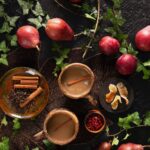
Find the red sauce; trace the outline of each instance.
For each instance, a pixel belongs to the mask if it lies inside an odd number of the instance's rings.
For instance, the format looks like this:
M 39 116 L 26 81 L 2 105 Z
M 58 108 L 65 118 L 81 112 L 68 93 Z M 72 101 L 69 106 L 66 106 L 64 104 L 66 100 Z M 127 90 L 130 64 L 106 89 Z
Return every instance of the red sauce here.
M 104 121 L 101 115 L 94 113 L 91 114 L 91 116 L 90 114 L 86 120 L 86 125 L 89 130 L 93 131 L 97 131 L 102 128 L 103 124 L 104 126 Z

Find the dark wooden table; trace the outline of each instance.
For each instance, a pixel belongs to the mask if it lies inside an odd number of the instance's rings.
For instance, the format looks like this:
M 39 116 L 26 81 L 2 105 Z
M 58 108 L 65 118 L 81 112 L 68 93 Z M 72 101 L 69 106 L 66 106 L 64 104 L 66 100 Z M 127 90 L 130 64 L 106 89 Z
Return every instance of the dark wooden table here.
M 66 97 L 61 93 L 57 82 L 57 78 L 53 77 L 52 73 L 55 63 L 53 59 L 51 59 L 44 67 L 41 72 L 45 76 L 48 81 L 50 88 L 50 94 L 51 94 L 49 102 L 46 108 L 42 112 L 35 120 L 22 120 L 21 123 L 22 124 L 21 129 L 18 133 L 14 135 L 12 129 L 12 118 L 7 117 L 9 122 L 8 127 L 2 127 L 0 133 L 0 137 L 5 136 L 10 137 L 11 146 L 11 150 L 23 150 L 26 144 L 32 148 L 38 145 L 44 149 L 44 145 L 40 142 L 36 143 L 32 138 L 34 134 L 42 129 L 44 119 L 48 112 L 54 108 L 65 107 L 76 113 L 80 120 L 80 131 L 78 136 L 76 140 L 70 144 L 63 147 L 56 146 L 56 149 L 59 150 L 63 149 L 66 150 L 74 150 L 78 149 L 87 150 L 96 150 L 98 145 L 101 141 L 105 141 L 107 138 L 104 134 L 96 135 L 92 135 L 87 132 L 83 127 L 83 119 L 88 110 L 94 108 L 85 100 L 73 101 Z M 137 31 L 143 27 L 150 24 L 150 0 L 124 0 L 122 7 L 122 12 L 127 21 L 123 28 L 124 32 L 129 34 L 131 40 L 133 43 L 134 36 Z M 135 99 L 133 104 L 129 111 L 125 113 L 118 115 L 114 115 L 107 112 L 103 110 L 101 106 L 98 107 L 104 114 L 113 127 L 113 131 L 116 131 L 115 124 L 119 116 L 125 116 L 129 113 L 137 111 L 142 115 L 143 114 L 150 109 L 150 81 L 142 79 L 141 75 L 136 73 L 131 76 L 124 78 L 128 82 L 130 83 L 134 90 Z M 82 61 L 82 51 L 79 50 L 75 51 L 71 51 L 69 56 L 68 62 L 80 62 L 85 63 L 91 67 L 95 73 L 96 79 L 94 86 L 91 93 L 96 99 L 99 99 L 100 88 L 103 84 L 106 79 L 113 77 L 121 77 L 115 72 L 114 65 L 114 60 L 110 58 L 103 56 L 98 56 L 93 58 L 86 61 Z M 66 11 L 60 7 L 52 0 L 40 0 L 43 8 L 49 12 L 50 17 L 57 17 L 64 18 L 72 27 L 75 31 L 77 33 L 82 30 L 86 26 L 91 26 L 91 22 L 81 17 L 72 14 Z M 37 69 L 37 54 L 36 50 L 25 50 L 20 48 L 17 50 L 12 50 L 8 56 L 10 65 L 8 67 L 1 65 L 0 68 L 0 77 L 8 70 L 15 67 L 20 66 L 24 66 L 31 67 Z M 40 56 L 40 67 L 43 63 L 48 57 L 52 58 L 51 52 L 51 42 L 44 33 L 42 29 L 40 29 L 41 39 L 41 48 L 42 50 Z M 132 131 L 133 135 L 129 139 L 129 141 L 143 144 L 147 144 L 147 140 L 150 135 L 150 128 L 146 128 L 144 129 L 137 129 Z M 68 43 L 63 43 L 67 47 L 73 47 L 80 46 L 85 39 L 80 38 L 74 42 Z M 101 11 L 107 8 L 107 5 L 112 5 L 106 0 L 101 0 Z M 145 60 L 150 58 L 150 53 L 140 54 L 141 59 Z M 99 34 L 101 38 L 104 34 L 104 24 L 101 24 L 101 30 Z M 2 118 L 4 114 L 0 111 L 0 118 Z M 94 52 L 87 55 L 87 57 L 95 54 Z M 16 2 L 14 0 L 10 3 Z

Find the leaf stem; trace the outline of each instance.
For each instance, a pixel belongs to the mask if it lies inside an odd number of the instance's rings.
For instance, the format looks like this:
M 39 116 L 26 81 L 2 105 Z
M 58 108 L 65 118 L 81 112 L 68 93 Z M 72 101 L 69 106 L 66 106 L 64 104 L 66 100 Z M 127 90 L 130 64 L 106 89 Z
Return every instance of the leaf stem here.
M 98 53 L 85 59 L 84 58 L 84 62 L 94 58 L 101 55 L 103 53 Z
M 54 58 L 47 58 L 44 62 L 39 69 L 39 72 L 42 72 L 44 67 L 45 67 L 45 66 L 49 61 L 50 60 Z
M 120 134 L 128 130 L 135 129 L 135 128 L 139 128 L 150 127 L 146 125 L 138 125 L 140 126 L 135 126 L 128 129 L 123 129 L 118 132 L 114 134 L 109 134 L 108 132 L 107 136 L 112 137 L 118 136 Z
M 75 34 L 74 37 L 78 37 L 85 34 L 84 33 L 82 30 L 82 32 Z
M 87 54 L 88 50 L 91 45 L 93 41 L 98 28 L 100 17 L 100 0 L 97 0 L 98 9 L 97 7 L 98 11 L 97 17 L 95 25 L 94 32 L 93 36 L 90 40 L 84 51 L 82 58 L 85 58 L 86 54 Z

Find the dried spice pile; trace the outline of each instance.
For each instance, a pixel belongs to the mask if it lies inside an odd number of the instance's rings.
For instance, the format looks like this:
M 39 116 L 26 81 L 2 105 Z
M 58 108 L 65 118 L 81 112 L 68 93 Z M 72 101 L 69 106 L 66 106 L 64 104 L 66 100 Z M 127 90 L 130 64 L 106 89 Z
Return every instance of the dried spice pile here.
M 9 94 L 8 97 L 9 102 L 10 100 L 10 104 L 12 107 L 12 108 L 16 107 L 15 108 L 18 113 L 23 113 L 27 112 L 35 105 L 35 101 L 30 102 L 26 107 L 22 108 L 20 108 L 19 104 L 23 102 L 24 102 L 24 100 L 34 91 L 30 89 L 12 89 Z

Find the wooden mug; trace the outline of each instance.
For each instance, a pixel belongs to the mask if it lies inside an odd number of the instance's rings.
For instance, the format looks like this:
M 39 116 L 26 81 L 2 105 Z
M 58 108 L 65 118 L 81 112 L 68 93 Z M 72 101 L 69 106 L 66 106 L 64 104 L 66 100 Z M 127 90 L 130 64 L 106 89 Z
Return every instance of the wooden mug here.
M 49 113 L 46 118 L 44 122 L 43 130 L 40 132 L 34 135 L 35 140 L 40 140 L 46 138 L 51 142 L 58 145 L 64 145 L 69 143 L 73 141 L 76 137 L 78 133 L 79 129 L 79 122 L 77 116 L 72 112 L 66 109 L 61 108 L 59 109 L 55 109 L 49 112 Z M 61 127 L 62 128 L 61 132 L 62 131 L 65 132 L 64 137 L 65 135 L 66 137 L 66 133 L 64 129 L 64 127 L 68 129 L 69 129 L 69 124 L 70 122 L 70 126 L 72 130 L 71 134 L 73 135 L 65 139 L 65 137 L 63 138 L 62 134 L 60 133 L 60 134 L 58 133 L 58 137 L 55 137 L 55 139 L 52 135 L 57 131 L 57 133 L 59 129 L 59 132 Z M 56 116 L 57 121 L 58 120 L 56 125 L 54 126 L 51 125 L 51 132 L 53 133 L 49 133 L 50 128 L 49 130 L 48 128 L 50 125 L 51 122 L 52 124 L 52 118 L 54 121 L 54 116 Z M 67 120 L 62 122 L 63 121 L 59 121 L 62 119 L 57 119 L 58 115 L 67 116 L 68 119 Z M 62 139 L 60 141 L 60 137 L 61 135 Z M 71 121 L 72 119 L 72 123 Z M 74 123 L 74 127 L 73 125 Z
M 63 68 L 59 76 L 58 81 L 59 86 L 64 95 L 70 98 L 75 99 L 84 98 L 88 99 L 88 100 L 92 105 L 96 105 L 97 103 L 97 101 L 89 94 L 93 86 L 95 78 L 93 71 L 86 65 L 81 63 L 74 63 L 70 64 Z M 70 84 L 71 86 L 78 83 L 88 79 L 89 80 L 89 84 L 88 84 L 86 89 L 80 93 L 78 94 L 74 94 L 69 91 L 66 87 L 65 85 L 67 84 L 68 85 Z M 77 68 L 81 70 L 80 72 L 83 71 L 81 72 L 87 75 L 82 75 L 80 78 L 72 80 L 67 83 L 63 80 L 66 80 L 63 78 L 67 78 L 69 73 L 71 73 L 73 72 L 71 71 L 77 70 Z M 76 74 L 73 74 L 75 77 L 78 76 L 76 71 Z M 77 87 L 80 89 L 81 89 L 81 87 Z M 71 74 L 69 75 L 72 76 Z

